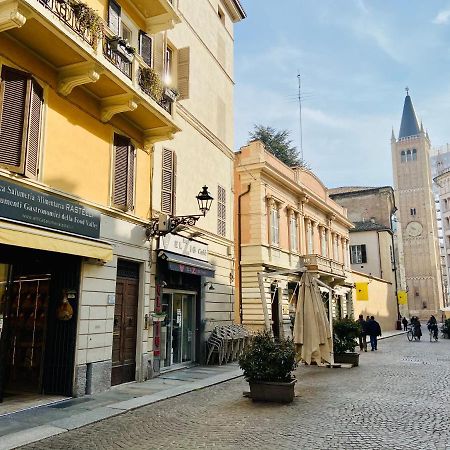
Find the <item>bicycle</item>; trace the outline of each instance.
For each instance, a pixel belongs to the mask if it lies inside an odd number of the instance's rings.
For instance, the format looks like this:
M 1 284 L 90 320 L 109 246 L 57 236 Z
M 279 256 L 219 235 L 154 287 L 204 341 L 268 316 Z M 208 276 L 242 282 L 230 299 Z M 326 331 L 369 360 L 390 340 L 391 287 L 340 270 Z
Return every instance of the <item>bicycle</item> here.
M 421 336 L 417 333 L 416 332 L 416 327 L 409 325 L 408 327 L 407 336 L 409 342 L 410 340 L 410 342 L 414 340 L 419 341 Z
M 438 340 L 438 326 L 436 325 L 434 326 L 429 326 L 428 329 L 429 330 L 430 342 L 437 342 Z

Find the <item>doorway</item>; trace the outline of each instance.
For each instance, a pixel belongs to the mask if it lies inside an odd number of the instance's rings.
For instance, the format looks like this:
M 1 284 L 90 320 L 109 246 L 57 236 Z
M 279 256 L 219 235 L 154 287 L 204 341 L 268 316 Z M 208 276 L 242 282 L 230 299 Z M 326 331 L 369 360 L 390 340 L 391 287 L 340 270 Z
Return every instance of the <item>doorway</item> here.
M 167 293 L 166 291 L 162 296 L 162 312 L 166 314 L 165 319 L 161 327 L 161 367 L 164 368 L 191 363 L 195 360 L 196 299 L 196 294 L 189 292 L 184 293 L 178 292 Z
M 119 260 L 117 272 L 116 291 L 113 336 L 112 363 L 111 384 L 116 385 L 136 380 L 136 356 L 137 334 L 138 301 L 139 297 L 139 264 L 126 261 Z

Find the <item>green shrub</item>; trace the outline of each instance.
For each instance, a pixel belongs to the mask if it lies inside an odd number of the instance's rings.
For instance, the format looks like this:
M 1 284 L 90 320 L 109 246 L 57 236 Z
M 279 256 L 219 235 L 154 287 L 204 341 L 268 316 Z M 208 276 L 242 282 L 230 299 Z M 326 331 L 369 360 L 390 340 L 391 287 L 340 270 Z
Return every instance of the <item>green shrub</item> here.
M 340 319 L 333 321 L 333 339 L 334 353 L 354 352 L 355 348 L 358 343 L 356 339 L 359 335 L 361 330 L 359 322 L 351 319 Z
M 254 336 L 250 344 L 244 350 L 239 359 L 239 365 L 244 372 L 245 379 L 249 382 L 259 381 L 280 382 L 288 382 L 293 379 L 291 372 L 297 367 L 295 347 L 293 340 L 289 339 L 281 339 L 276 342 L 268 331 L 263 331 Z
M 162 98 L 163 92 L 163 86 L 160 75 L 151 67 L 141 67 L 139 74 L 139 84 L 143 91 L 153 98 L 155 101 L 160 102 Z

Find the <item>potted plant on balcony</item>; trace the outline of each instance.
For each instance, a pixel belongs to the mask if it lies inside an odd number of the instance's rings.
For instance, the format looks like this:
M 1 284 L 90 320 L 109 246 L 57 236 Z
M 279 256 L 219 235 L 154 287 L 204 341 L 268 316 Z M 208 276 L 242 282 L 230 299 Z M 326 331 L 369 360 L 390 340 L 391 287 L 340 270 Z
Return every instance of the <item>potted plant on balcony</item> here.
M 132 62 L 135 52 L 136 54 L 136 49 L 128 43 L 128 40 L 123 38 L 119 36 L 113 36 L 108 42 L 110 47 L 112 51 L 122 56 L 121 57 L 129 62 Z
M 333 336 L 334 358 L 334 363 L 351 364 L 355 367 L 359 365 L 359 353 L 355 352 L 355 348 L 357 345 L 357 338 L 360 332 L 360 324 L 352 319 L 347 318 L 345 319 L 338 319 L 333 321 Z
M 98 41 L 101 37 L 103 33 L 103 23 L 101 17 L 91 8 L 87 4 L 82 2 L 78 0 L 68 0 L 68 3 L 72 9 L 73 13 L 77 20 L 77 27 L 79 32 L 85 33 L 89 33 L 92 37 L 92 45 L 95 49 L 97 47 Z
M 292 375 L 292 371 L 296 369 L 297 364 L 296 360 L 295 345 L 291 339 L 281 339 L 276 341 L 267 330 L 254 336 L 251 342 L 244 350 L 239 359 L 239 365 L 243 371 L 245 379 L 249 382 L 250 388 L 250 394 L 253 401 L 265 401 L 285 403 L 289 403 L 293 401 L 294 397 L 294 387 L 296 380 Z
M 163 87 L 160 75 L 151 67 L 141 67 L 139 73 L 139 84 L 142 90 L 150 96 L 157 102 L 161 102 L 163 94 Z

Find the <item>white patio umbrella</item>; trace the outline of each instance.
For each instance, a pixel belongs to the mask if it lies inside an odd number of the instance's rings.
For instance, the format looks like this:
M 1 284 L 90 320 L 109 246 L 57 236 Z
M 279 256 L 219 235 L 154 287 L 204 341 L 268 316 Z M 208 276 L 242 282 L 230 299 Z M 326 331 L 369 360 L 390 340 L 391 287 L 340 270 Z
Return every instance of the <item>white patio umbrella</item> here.
M 303 274 L 300 286 L 296 309 L 295 320 L 293 335 L 296 346 L 297 356 L 298 360 L 302 360 L 308 364 L 315 362 L 319 365 L 325 362 L 332 363 L 332 339 L 329 322 L 324 304 L 317 284 L 309 272 Z

